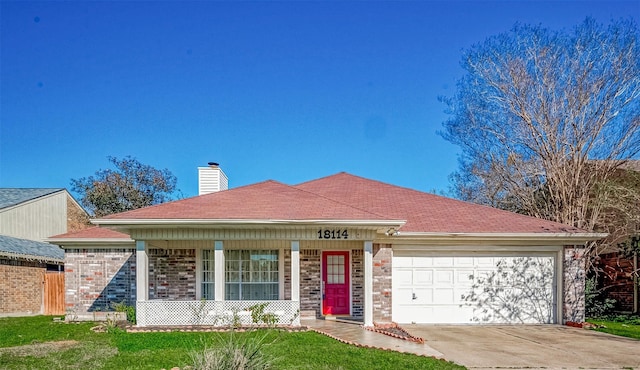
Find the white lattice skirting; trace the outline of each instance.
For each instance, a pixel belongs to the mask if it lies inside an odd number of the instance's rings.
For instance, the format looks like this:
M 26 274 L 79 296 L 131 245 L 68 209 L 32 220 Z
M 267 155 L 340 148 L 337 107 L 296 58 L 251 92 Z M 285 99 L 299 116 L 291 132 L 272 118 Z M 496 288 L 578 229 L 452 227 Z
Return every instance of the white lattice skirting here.
M 234 320 L 241 325 L 254 325 L 249 308 L 253 306 L 267 303 L 264 314 L 273 314 L 277 320 L 276 325 L 291 325 L 300 326 L 299 311 L 299 302 L 295 301 L 176 301 L 164 301 L 155 300 L 151 301 L 137 301 L 136 306 L 136 317 L 138 326 L 184 326 L 191 325 L 228 326 L 234 324 Z

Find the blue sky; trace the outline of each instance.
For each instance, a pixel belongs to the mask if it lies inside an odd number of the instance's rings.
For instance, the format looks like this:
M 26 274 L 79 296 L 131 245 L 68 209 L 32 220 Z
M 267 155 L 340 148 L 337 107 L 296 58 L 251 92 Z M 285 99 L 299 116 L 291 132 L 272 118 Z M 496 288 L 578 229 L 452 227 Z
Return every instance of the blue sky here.
M 640 18 L 640 1 L 552 1 L 294 2 L 142 1 L 60 2 L 0 1 L 0 187 L 69 187 L 70 179 L 92 175 L 96 170 L 109 167 L 106 156 L 135 156 L 140 162 L 173 171 L 184 196 L 197 195 L 197 167 L 212 161 L 219 162 L 229 178 L 231 188 L 269 179 L 294 184 L 342 171 L 424 191 L 446 191 L 449 174 L 457 168 L 457 149 L 436 134 L 446 117 L 438 96 L 452 96 L 461 73 L 461 51 L 489 36 L 511 29 L 515 22 L 541 24 L 555 29 L 569 28 L 590 16 L 604 23 L 615 17 Z

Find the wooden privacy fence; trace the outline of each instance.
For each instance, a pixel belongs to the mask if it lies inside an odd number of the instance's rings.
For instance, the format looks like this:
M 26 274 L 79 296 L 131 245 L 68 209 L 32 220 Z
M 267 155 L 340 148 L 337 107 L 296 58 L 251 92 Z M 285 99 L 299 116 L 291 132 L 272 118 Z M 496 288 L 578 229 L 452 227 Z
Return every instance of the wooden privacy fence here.
M 65 283 L 64 276 L 65 274 L 61 272 L 48 272 L 45 274 L 44 285 L 44 315 L 65 315 L 65 300 L 64 287 Z

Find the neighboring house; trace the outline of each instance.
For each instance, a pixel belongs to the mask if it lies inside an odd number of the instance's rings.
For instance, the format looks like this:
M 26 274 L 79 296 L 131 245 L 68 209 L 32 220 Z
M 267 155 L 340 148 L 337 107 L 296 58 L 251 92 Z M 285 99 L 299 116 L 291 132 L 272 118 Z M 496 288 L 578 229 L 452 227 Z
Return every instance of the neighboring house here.
M 258 303 L 268 303 L 267 311 L 277 315 L 281 324 L 299 324 L 300 316 L 324 317 L 349 316 L 371 326 L 374 322 L 421 323 L 558 323 L 584 320 L 584 243 L 607 236 L 560 224 L 371 180 L 346 173 L 338 174 L 291 186 L 273 180 L 207 194 L 207 188 L 199 196 L 103 217 L 92 221 L 101 227 L 49 238 L 65 249 L 67 305 L 78 316 L 110 308 L 111 303 L 123 301 L 136 306 L 139 326 L 164 325 L 218 324 L 236 314 L 240 320 L 249 320 L 248 308 Z M 201 181 L 204 175 L 225 176 L 218 166 L 200 168 Z
M 57 298 L 63 298 L 62 292 L 64 287 L 64 276 L 59 272 L 63 270 L 64 250 L 48 243 L 0 235 L 0 315 L 62 314 L 65 312 L 64 301 Z
M 49 236 L 70 231 L 76 231 L 87 227 L 89 216 L 65 189 L 19 188 L 0 188 L 0 277 L 0 315 L 51 314 L 64 314 L 63 250 L 56 246 L 42 241 Z
M 86 212 L 66 190 L 61 188 L 0 188 L 0 234 L 18 238 L 41 241 L 53 235 L 80 230 L 87 227 L 89 218 Z
M 628 208 L 635 210 L 635 214 L 623 216 L 629 219 L 617 217 L 615 213 L 610 217 L 613 231 L 605 241 L 609 246 L 600 251 L 596 266 L 600 271 L 597 289 L 602 292 L 604 297 L 616 300 L 615 309 L 624 312 L 638 313 L 640 309 L 640 286 L 638 277 L 640 270 L 638 251 L 640 239 L 640 203 Z M 630 160 L 620 167 L 616 178 L 626 186 L 635 189 L 636 193 L 640 193 L 640 160 Z M 632 248 L 626 251 L 621 251 L 617 246 L 621 243 L 630 243 Z

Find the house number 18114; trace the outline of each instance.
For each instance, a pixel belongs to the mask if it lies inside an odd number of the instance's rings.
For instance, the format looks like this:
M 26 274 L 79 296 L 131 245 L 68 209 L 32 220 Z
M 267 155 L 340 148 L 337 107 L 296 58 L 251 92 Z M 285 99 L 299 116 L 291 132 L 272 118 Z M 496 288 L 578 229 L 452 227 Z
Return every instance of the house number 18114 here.
M 317 231 L 318 237 L 318 239 L 348 239 L 348 232 L 347 230 L 337 229 L 332 230 L 328 229 L 321 229 Z

